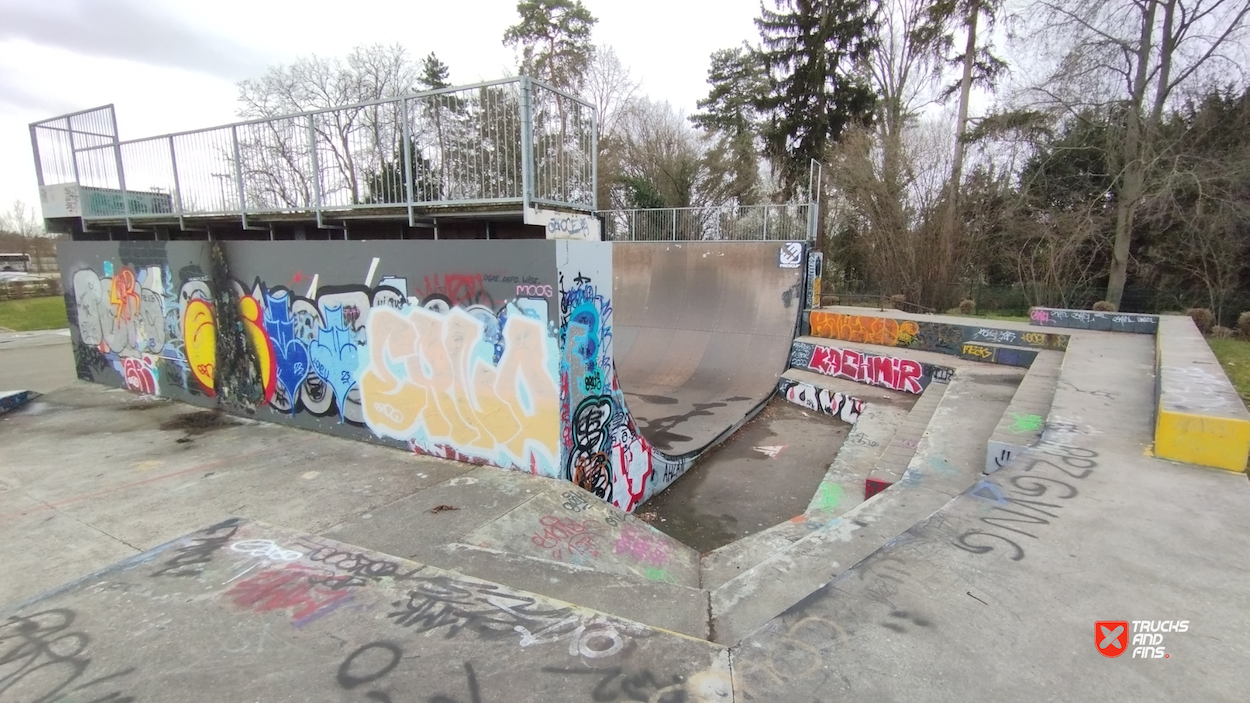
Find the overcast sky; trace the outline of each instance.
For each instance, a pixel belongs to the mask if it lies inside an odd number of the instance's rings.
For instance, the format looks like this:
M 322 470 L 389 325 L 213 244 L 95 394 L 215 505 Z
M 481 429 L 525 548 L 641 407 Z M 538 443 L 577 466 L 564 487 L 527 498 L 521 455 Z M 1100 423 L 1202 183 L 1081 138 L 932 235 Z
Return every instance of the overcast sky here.
M 505 28 L 516 21 L 515 0 L 211 0 L 0 0 L 0 211 L 16 199 L 39 203 L 27 124 L 50 116 L 109 103 L 115 104 L 122 140 L 226 123 L 235 120 L 237 81 L 262 74 L 267 66 L 310 54 L 344 55 L 356 44 L 401 42 L 417 58 L 433 51 L 450 66 L 452 83 L 467 83 L 499 77 L 516 65 L 514 53 L 500 44 Z M 594 42 L 613 46 L 650 97 L 667 100 L 690 113 L 705 92 L 709 53 L 757 37 L 752 20 L 758 12 L 759 0 L 582 0 L 599 21 L 594 30 Z

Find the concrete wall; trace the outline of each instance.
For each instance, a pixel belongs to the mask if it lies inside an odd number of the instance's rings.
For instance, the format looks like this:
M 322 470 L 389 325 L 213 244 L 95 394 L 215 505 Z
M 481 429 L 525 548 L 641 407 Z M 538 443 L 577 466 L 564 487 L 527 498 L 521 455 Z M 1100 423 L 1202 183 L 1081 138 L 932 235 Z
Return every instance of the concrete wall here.
M 332 434 L 407 447 L 419 453 L 556 475 L 560 468 L 558 371 L 559 339 L 554 312 L 558 294 L 553 243 L 538 241 L 466 242 L 72 242 L 59 245 L 77 372 L 83 379 Z
M 1035 307 L 1030 310 L 1031 324 L 1038 326 L 1151 334 L 1155 334 L 1158 328 L 1159 316 L 1155 315 L 1115 313 Z
M 566 450 L 562 477 L 629 512 L 667 486 L 691 466 L 694 457 L 673 458 L 657 450 L 643 437 L 629 412 L 615 370 L 613 343 L 613 281 L 612 244 L 600 242 L 556 241 L 560 285 L 560 324 L 563 354 L 560 369 L 562 408 L 562 443 Z
M 815 310 L 810 313 L 811 336 L 910 348 L 959 356 L 964 355 L 964 344 L 987 345 L 1001 344 L 1034 349 L 1066 349 L 1068 335 L 1038 332 L 1024 332 L 982 326 L 920 321 Z M 980 360 L 996 361 L 987 357 Z
M 790 367 L 816 372 L 833 377 L 846 378 L 857 382 L 920 395 L 937 376 L 944 382 L 948 381 L 952 372 L 949 368 L 927 364 L 908 359 L 868 353 L 862 351 L 797 341 L 791 346 Z
M 1156 340 L 1158 381 L 1155 452 L 1159 457 L 1239 472 L 1245 471 L 1250 450 L 1250 415 L 1193 321 L 1188 316 L 1161 316 Z
M 265 420 L 410 449 L 414 452 L 570 480 L 628 511 L 672 482 L 693 460 L 665 458 L 639 434 L 616 381 L 612 349 L 612 245 L 575 241 L 149 242 L 66 242 L 58 246 L 78 375 L 86 380 Z

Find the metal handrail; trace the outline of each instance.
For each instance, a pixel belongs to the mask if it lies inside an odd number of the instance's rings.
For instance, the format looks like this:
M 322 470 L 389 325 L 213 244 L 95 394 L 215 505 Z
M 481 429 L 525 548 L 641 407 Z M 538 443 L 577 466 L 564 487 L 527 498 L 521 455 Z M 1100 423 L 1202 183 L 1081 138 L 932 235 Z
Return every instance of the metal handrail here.
M 45 159 L 57 183 L 74 183 L 104 209 L 83 207 L 82 219 L 132 219 L 229 215 L 241 217 L 245 228 L 247 215 L 298 212 L 315 213 L 320 224 L 321 212 L 406 207 L 411 224 L 414 206 L 547 202 L 570 209 L 594 211 L 597 186 L 597 117 L 593 104 L 545 82 L 521 76 L 437 89 L 128 140 L 119 140 L 113 105 L 63 115 L 30 125 L 39 184 L 45 186 Z M 554 104 L 568 99 L 556 121 Z M 73 123 L 86 115 L 86 126 Z M 509 91 L 486 91 L 505 85 Z

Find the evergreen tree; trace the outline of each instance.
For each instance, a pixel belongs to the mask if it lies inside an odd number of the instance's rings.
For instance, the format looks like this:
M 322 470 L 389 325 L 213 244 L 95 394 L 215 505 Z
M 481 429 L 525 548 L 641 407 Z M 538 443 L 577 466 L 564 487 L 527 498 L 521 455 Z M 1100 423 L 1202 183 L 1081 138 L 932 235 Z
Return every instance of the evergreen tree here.
M 523 0 L 516 5 L 520 21 L 505 31 L 503 44 L 521 49 L 520 68 L 522 73 L 545 81 L 557 87 L 576 92 L 580 91 L 594 55 L 594 48 L 591 42 L 591 31 L 597 20 L 578 0 Z
M 762 37 L 759 61 L 769 71 L 768 90 L 755 104 L 764 117 L 761 131 L 767 156 L 779 167 L 784 194 L 791 197 L 807 176 L 810 159 L 823 160 L 828 146 L 837 141 L 849 125 L 871 123 L 877 96 L 856 67 L 868 58 L 875 45 L 875 25 L 876 3 L 857 0 L 775 0 L 777 11 L 764 10 L 756 22 Z
M 421 74 L 417 80 L 419 86 L 425 90 L 432 90 L 445 88 L 451 85 L 448 81 L 449 75 L 449 67 L 440 60 L 432 51 L 428 56 L 423 59 L 420 66 Z

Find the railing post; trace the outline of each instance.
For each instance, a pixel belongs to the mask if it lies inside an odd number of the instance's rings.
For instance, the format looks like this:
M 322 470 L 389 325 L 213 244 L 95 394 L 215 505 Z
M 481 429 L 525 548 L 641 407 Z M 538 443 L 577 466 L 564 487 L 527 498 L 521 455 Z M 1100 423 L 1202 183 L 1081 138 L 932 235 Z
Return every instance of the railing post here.
M 597 143 L 598 117 L 596 109 L 591 109 L 591 153 L 590 153 L 592 176 L 592 207 L 593 211 L 598 212 L 598 182 Z
M 673 213 L 672 221 L 673 233 L 672 239 L 675 241 L 677 240 L 677 211 L 675 207 L 672 211 Z
M 36 169 L 37 182 L 40 187 L 45 185 L 36 129 L 36 125 L 32 124 L 29 127 L 32 147 Z
M 117 123 L 115 110 L 110 109 L 110 115 L 112 123 L 112 131 L 115 157 L 119 186 L 121 193 L 123 204 L 123 213 L 125 218 L 128 231 L 133 231 L 130 215 L 130 211 L 126 187 L 123 162 L 120 147 L 120 141 L 118 135 Z M 72 123 L 70 126 L 72 135 Z
M 520 76 L 521 103 L 520 107 L 521 113 L 522 185 L 523 208 L 527 214 L 531 206 L 534 173 L 533 144 L 532 95 L 532 83 L 529 76 Z
M 174 203 L 179 220 L 179 226 L 182 230 L 184 223 L 183 219 L 184 217 L 183 205 L 181 197 L 181 189 L 175 150 L 175 144 L 173 136 L 168 137 L 168 138 L 175 195 Z
M 410 228 L 415 225 L 413 207 L 413 175 L 411 159 L 411 147 L 408 108 L 408 98 L 401 99 L 402 108 L 401 113 L 402 123 L 401 127 L 404 169 L 405 173 L 405 200 L 407 207 L 408 223 Z
M 320 174 L 319 159 L 318 160 L 314 121 L 314 115 L 310 114 L 307 117 L 307 127 L 313 173 L 314 202 L 313 204 L 317 222 L 317 227 L 321 227 L 321 216 L 322 200 Z
M 766 204 L 763 208 L 763 229 L 762 240 L 767 241 L 768 239 L 768 219 L 770 207 Z
M 231 127 L 233 155 L 234 155 L 236 184 L 237 194 L 239 198 L 239 210 L 242 220 L 243 229 L 247 230 L 245 190 L 241 160 L 241 152 L 237 132 L 237 125 Z

